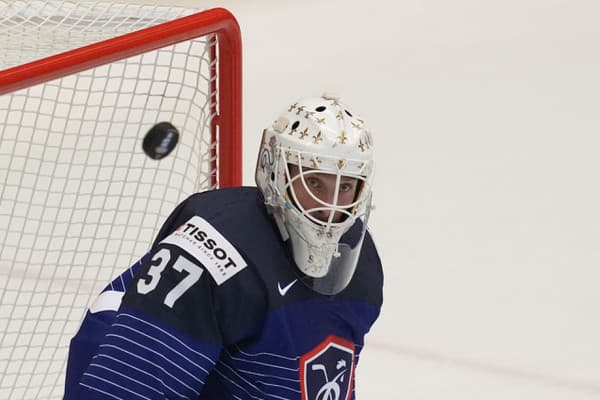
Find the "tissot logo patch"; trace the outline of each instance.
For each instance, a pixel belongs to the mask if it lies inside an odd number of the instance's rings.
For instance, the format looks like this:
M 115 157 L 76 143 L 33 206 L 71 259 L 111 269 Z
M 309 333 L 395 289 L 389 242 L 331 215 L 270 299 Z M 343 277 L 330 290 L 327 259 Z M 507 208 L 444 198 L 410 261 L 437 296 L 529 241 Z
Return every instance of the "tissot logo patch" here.
M 178 246 L 202 263 L 212 276 L 218 285 L 228 280 L 238 272 L 247 266 L 246 262 L 229 241 L 222 236 L 212 225 L 202 218 L 198 216 L 194 216 L 163 240 L 160 242 Z
M 335 336 L 330 336 L 315 348 L 300 358 L 300 377 L 302 393 L 302 400 L 346 400 L 350 399 L 352 391 L 352 385 L 354 370 L 354 351 L 355 347 L 353 343 Z

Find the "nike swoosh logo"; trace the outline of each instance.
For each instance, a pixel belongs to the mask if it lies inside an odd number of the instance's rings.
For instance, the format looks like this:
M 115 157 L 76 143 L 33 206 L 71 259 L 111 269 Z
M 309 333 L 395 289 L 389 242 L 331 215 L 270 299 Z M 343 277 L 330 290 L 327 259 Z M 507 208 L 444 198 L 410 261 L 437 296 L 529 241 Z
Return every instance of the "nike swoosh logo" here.
M 297 281 L 297 279 L 296 279 L 290 283 L 286 286 L 282 288 L 280 282 L 278 282 L 278 289 L 279 293 L 281 296 L 285 296 L 285 295 L 289 290 Z

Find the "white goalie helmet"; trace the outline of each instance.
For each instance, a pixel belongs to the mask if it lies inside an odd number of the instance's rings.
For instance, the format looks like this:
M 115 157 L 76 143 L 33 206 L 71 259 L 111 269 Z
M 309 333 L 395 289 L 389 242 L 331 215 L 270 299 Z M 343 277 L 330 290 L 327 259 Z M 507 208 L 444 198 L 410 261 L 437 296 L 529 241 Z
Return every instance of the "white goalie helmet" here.
M 328 95 L 322 97 L 303 99 L 289 106 L 270 127 L 264 130 L 255 175 L 257 186 L 262 193 L 268 210 L 273 216 L 284 241 L 289 243 L 295 263 L 301 272 L 300 280 L 317 292 L 329 295 L 338 293 L 348 285 L 356 269 L 371 207 L 373 171 L 373 143 L 370 131 L 366 128 L 362 119 L 336 97 Z M 346 187 L 352 190 L 349 198 Z

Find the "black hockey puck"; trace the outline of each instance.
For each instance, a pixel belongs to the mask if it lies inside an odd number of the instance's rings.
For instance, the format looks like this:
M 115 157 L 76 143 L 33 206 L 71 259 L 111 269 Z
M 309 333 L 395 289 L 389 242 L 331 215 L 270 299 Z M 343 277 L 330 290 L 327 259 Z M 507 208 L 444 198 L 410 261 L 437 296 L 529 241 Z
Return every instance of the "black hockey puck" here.
M 177 144 L 179 137 L 179 132 L 170 122 L 161 122 L 154 125 L 145 135 L 142 146 L 146 155 L 152 159 L 159 160 L 170 154 Z

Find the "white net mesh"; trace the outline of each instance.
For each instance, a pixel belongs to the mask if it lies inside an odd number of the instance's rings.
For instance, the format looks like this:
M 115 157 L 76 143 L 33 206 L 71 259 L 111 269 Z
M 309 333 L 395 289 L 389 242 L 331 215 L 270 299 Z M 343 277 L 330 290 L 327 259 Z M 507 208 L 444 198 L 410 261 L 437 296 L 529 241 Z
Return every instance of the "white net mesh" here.
M 210 131 L 211 117 L 211 46 L 215 46 L 215 36 L 209 35 L 24 89 L 0 97 L 0 361 L 0 399 L 57 399 L 62 397 L 65 365 L 69 341 L 77 329 L 91 300 L 115 276 L 145 253 L 161 223 L 178 202 L 191 193 L 211 187 L 215 171 Z M 0 2 L 0 70 L 187 15 L 195 10 L 88 2 L 33 1 L 29 2 Z M 152 125 L 169 120 L 180 132 L 179 142 L 173 152 L 159 161 L 151 159 L 142 151 L 142 140 Z
M 90 1 L 84 2 L 54 1 L 0 1 L 0 31 L 3 40 L 2 47 L 1 69 L 18 65 L 96 42 L 179 18 L 199 10 L 162 6 L 147 6 Z

